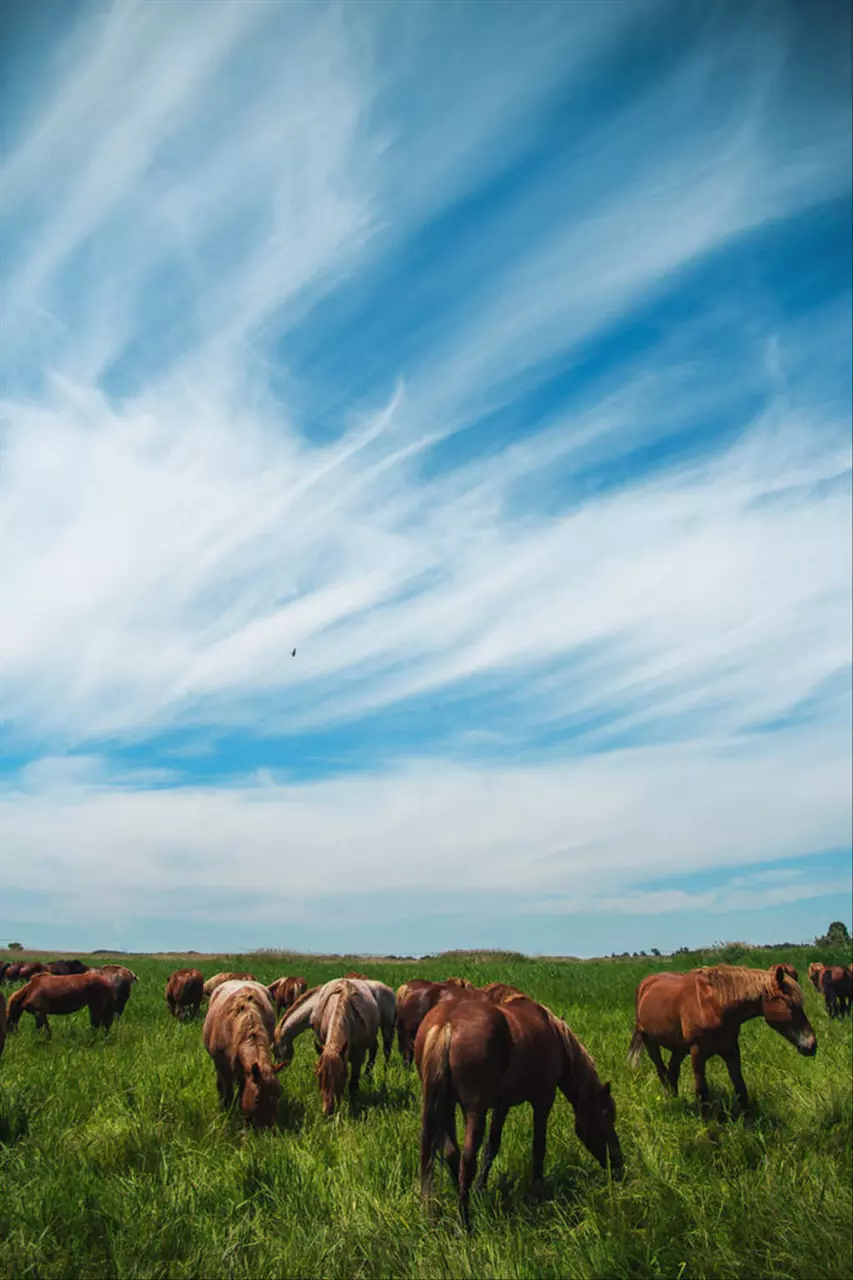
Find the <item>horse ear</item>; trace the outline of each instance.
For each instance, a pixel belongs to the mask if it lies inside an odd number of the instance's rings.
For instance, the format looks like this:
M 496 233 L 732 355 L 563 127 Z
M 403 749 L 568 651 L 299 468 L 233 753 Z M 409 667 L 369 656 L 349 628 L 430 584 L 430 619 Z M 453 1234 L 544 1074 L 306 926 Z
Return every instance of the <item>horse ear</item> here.
M 252 1080 L 257 1084 L 260 1084 L 262 1077 L 260 1068 L 258 1062 L 253 1062 L 251 1070 Z

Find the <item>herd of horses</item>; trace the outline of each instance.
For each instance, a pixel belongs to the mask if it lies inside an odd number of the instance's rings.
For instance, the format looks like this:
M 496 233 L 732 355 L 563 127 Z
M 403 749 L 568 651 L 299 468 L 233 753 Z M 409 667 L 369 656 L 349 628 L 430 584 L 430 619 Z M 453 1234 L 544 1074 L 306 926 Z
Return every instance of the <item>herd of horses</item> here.
M 334 1115 L 347 1089 L 354 1100 L 363 1070 L 372 1070 L 381 1041 L 387 1063 L 396 1037 L 403 1063 L 417 1067 L 422 1093 L 420 1167 L 422 1196 L 430 1199 L 436 1156 L 444 1158 L 457 1187 L 462 1218 L 468 1223 L 470 1191 L 484 1188 L 510 1108 L 529 1102 L 533 1111 L 533 1183 L 543 1179 L 548 1117 L 559 1091 L 574 1109 L 576 1137 L 602 1167 L 619 1176 L 624 1167 L 611 1084 L 601 1081 L 593 1058 L 562 1018 L 515 986 L 497 982 L 479 988 L 463 978 L 411 979 L 395 991 L 380 981 L 353 971 L 309 990 L 305 978 L 293 975 L 265 985 L 249 973 L 221 972 L 206 980 L 198 969 L 178 969 L 168 978 L 164 998 L 173 1017 L 190 1020 L 206 1005 L 202 1036 L 214 1068 L 221 1104 L 230 1109 L 236 1096 L 244 1120 L 255 1127 L 274 1127 L 281 1093 L 280 1074 L 293 1059 L 295 1038 L 311 1030 L 317 1055 L 316 1078 L 324 1115 Z M 805 1012 L 796 969 L 776 963 L 766 970 L 724 965 L 647 976 L 638 984 L 629 1062 L 636 1066 L 645 1047 L 666 1092 L 677 1093 L 681 1062 L 690 1054 L 699 1108 L 709 1105 L 705 1066 L 711 1056 L 723 1057 L 742 1108 L 750 1104 L 740 1063 L 739 1032 L 745 1020 L 761 1017 L 805 1056 L 814 1056 L 818 1042 Z M 0 1048 L 25 1011 L 49 1035 L 47 1017 L 88 1007 L 92 1026 L 107 1029 L 124 1008 L 137 976 L 124 966 L 109 964 L 94 969 L 74 960 L 0 967 L 0 981 L 24 980 L 6 1003 L 0 992 Z M 853 967 L 810 965 L 809 977 L 833 1017 L 849 1014 L 853 1000 Z M 461 1150 L 457 1137 L 456 1108 L 464 1115 L 464 1136 Z M 485 1148 L 478 1178 L 476 1164 L 485 1137 Z

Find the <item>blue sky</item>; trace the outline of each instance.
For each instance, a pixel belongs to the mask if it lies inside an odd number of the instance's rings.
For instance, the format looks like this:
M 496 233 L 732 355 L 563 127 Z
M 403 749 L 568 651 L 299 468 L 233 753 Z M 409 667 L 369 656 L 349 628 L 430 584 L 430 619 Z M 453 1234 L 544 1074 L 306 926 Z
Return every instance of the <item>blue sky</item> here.
M 0 937 L 43 946 L 228 949 L 268 946 L 409 953 L 472 945 L 583 955 L 734 939 L 805 939 L 851 913 L 851 114 L 849 6 L 748 3 L 272 5 L 240 0 L 200 6 L 136 4 L 5 5 L 2 36 L 2 392 Z

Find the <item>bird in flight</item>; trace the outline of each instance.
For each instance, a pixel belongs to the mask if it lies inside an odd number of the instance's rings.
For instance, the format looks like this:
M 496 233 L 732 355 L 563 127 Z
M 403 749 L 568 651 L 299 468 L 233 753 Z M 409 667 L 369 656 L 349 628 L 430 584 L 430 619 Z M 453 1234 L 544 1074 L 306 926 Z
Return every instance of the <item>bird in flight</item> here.
M 294 648 L 291 652 L 291 657 L 295 657 L 296 655 L 296 648 Z

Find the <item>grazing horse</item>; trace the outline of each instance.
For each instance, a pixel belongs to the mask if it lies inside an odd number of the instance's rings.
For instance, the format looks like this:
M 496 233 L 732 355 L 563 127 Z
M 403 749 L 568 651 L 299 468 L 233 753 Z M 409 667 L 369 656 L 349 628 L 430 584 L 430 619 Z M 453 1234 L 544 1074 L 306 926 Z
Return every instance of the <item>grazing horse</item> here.
M 77 975 L 54 975 L 43 973 L 37 974 L 13 994 L 8 1004 L 8 1025 L 10 1030 L 15 1029 L 23 1012 L 28 1012 L 34 1016 L 37 1028 L 51 1035 L 47 1015 L 71 1013 L 88 1006 L 92 1028 L 103 1027 L 106 1031 L 111 1026 L 115 1010 L 115 992 L 108 978 L 94 970 Z
M 265 985 L 254 981 L 230 980 L 218 986 L 210 1003 L 203 1027 L 203 1043 L 214 1063 L 220 1101 L 226 1109 L 233 1103 L 235 1087 L 239 1095 L 242 1114 L 248 1123 L 261 1127 L 274 1126 L 281 1087 L 269 1058 L 275 1019 L 272 1002 Z
M 851 997 L 853 997 L 853 980 L 850 969 L 842 966 L 824 966 L 820 976 L 820 989 L 824 997 L 826 1010 L 830 1017 L 843 1016 L 850 1011 Z
M 137 975 L 125 966 L 112 963 L 102 965 L 100 971 L 108 977 L 112 984 L 116 993 L 116 1017 L 120 1017 L 130 996 L 132 987 L 138 980 Z
M 3 983 L 7 981 L 12 982 L 18 979 L 23 962 L 17 961 L 7 963 L 3 975 Z
M 273 1000 L 277 1015 L 290 1008 L 298 997 L 307 991 L 308 987 L 307 980 L 301 976 L 285 976 L 276 980 L 268 986 L 268 990 Z
M 602 1084 L 590 1055 L 566 1025 L 543 1006 L 525 996 L 513 995 L 501 1004 L 463 992 L 434 1006 L 425 1016 L 415 1040 L 415 1058 L 423 1089 L 420 1157 L 422 1194 L 426 1200 L 431 1192 L 435 1157 L 441 1151 L 457 1184 L 463 1221 L 468 1224 L 469 1197 L 489 1109 L 492 1116 L 482 1169 L 475 1189 L 482 1190 L 499 1149 L 505 1119 L 511 1107 L 530 1102 L 533 1109 L 533 1178 L 538 1185 L 543 1178 L 548 1119 L 558 1088 L 574 1108 L 576 1135 L 605 1169 L 609 1160 L 614 1172 L 622 1171 L 622 1154 L 615 1128 L 615 1106 L 609 1083 Z M 461 1159 L 457 1140 L 455 1108 L 461 1106 L 465 1121 L 465 1136 Z
M 76 958 L 71 959 L 62 959 L 50 962 L 46 966 L 47 971 L 55 975 L 62 975 L 81 974 L 87 972 L 90 967 Z
M 817 992 L 821 993 L 821 979 L 825 966 L 819 962 L 811 962 L 808 967 L 808 977 Z
M 49 972 L 48 968 L 43 962 L 23 962 L 19 967 L 17 975 L 18 980 L 28 981 L 37 974 Z
M 292 1060 L 294 1039 L 310 1027 L 313 1031 L 319 1055 L 316 1071 L 324 1115 L 331 1116 L 342 1099 L 349 1069 L 350 1077 L 349 1088 L 351 1100 L 356 1096 L 363 1060 L 369 1051 L 375 1059 L 380 1016 L 376 1000 L 368 984 L 358 980 L 336 979 L 302 995 L 280 1020 L 274 1034 L 274 1054 L 284 1065 Z
M 187 968 L 174 971 L 166 982 L 165 998 L 173 1017 L 180 1018 L 188 1014 L 191 1019 L 196 1015 L 203 998 L 204 979 L 202 973 L 196 969 Z
M 440 1002 L 458 995 L 461 989 L 474 990 L 473 985 L 465 980 L 453 977 L 440 982 L 423 979 L 413 979 L 401 985 L 396 992 L 397 1029 L 399 1050 L 405 1066 L 410 1066 L 413 1060 L 415 1040 L 420 1026 L 429 1011 Z
M 677 1094 L 679 1071 L 684 1058 L 689 1051 L 694 1071 L 695 1092 L 703 1109 L 709 1102 L 705 1065 L 708 1058 L 718 1055 L 723 1058 L 742 1108 L 747 1108 L 749 1100 L 741 1069 L 738 1038 L 742 1022 L 760 1016 L 805 1056 L 814 1056 L 817 1046 L 816 1037 L 803 1009 L 803 992 L 780 965 L 769 971 L 721 965 L 682 973 L 656 973 L 645 978 L 638 985 L 635 998 L 635 1029 L 629 1052 L 629 1064 L 636 1066 L 645 1045 L 665 1089 Z M 661 1047 L 672 1051 L 668 1067 L 663 1066 Z
M 203 989 L 203 1000 L 209 1000 L 214 990 L 223 983 L 230 980 L 255 981 L 254 975 L 247 973 L 219 972 L 204 982 Z

